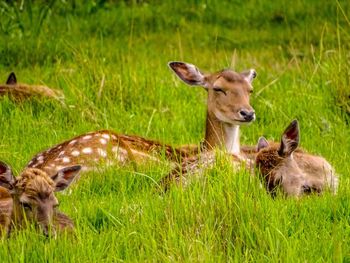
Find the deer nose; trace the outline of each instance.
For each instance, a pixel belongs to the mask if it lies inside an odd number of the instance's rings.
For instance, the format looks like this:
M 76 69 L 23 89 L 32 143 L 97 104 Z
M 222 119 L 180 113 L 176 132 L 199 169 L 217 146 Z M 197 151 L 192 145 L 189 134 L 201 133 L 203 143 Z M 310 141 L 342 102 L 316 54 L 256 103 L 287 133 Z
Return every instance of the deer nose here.
M 249 122 L 254 120 L 255 118 L 255 111 L 241 110 L 239 111 L 241 112 L 239 112 L 242 117 L 243 117 L 245 121 Z

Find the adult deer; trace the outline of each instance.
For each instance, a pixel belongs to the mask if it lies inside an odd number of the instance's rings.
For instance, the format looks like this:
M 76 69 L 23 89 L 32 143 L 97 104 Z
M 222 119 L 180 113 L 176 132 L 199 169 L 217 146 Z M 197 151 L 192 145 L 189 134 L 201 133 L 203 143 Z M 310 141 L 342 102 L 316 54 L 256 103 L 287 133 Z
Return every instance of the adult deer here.
M 277 188 L 281 188 L 284 193 L 289 196 L 302 196 L 304 193 L 315 192 L 319 193 L 328 188 L 335 194 L 338 186 L 338 179 L 332 166 L 322 157 L 309 154 L 298 148 L 299 144 L 299 123 L 295 120 L 290 123 L 283 133 L 280 144 L 276 143 L 269 143 L 263 136 L 259 139 L 257 147 L 258 152 L 256 156 L 255 164 L 265 184 L 268 191 L 274 194 Z
M 58 201 L 53 192 L 61 191 L 68 187 L 80 171 L 81 166 L 70 166 L 62 169 L 50 178 L 44 171 L 34 168 L 25 169 L 20 176 L 14 177 L 10 167 L 6 164 L 0 161 L 0 235 L 8 234 L 14 228 L 20 228 L 25 226 L 32 222 L 36 223 L 41 229 L 45 235 L 49 235 L 51 229 L 51 233 L 55 233 L 56 228 L 60 229 L 73 228 L 73 223 L 71 219 L 57 209 Z
M 250 123 L 255 120 L 255 113 L 249 102 L 253 88 L 251 84 L 257 73 L 253 69 L 239 73 L 233 71 L 228 69 L 210 74 L 204 74 L 194 65 L 182 62 L 170 62 L 169 65 L 179 78 L 191 86 L 202 86 L 208 91 L 207 108 L 206 131 L 201 153 L 186 158 L 166 176 L 159 183 L 166 191 L 172 182 L 179 183 L 183 185 L 187 184 L 192 174 L 198 174 L 211 167 L 215 164 L 216 152 L 212 151 L 215 147 L 224 148 L 229 155 L 235 167 L 243 165 L 251 166 L 251 162 L 246 156 L 245 152 L 242 153 L 240 148 L 239 131 L 240 125 Z
M 148 140 L 138 136 L 130 136 L 116 133 L 109 130 L 103 130 L 83 134 L 66 141 L 39 153 L 28 163 L 27 167 L 38 168 L 43 170 L 50 175 L 55 174 L 57 170 L 69 165 L 81 164 L 84 170 L 90 170 L 96 168 L 100 162 L 110 164 L 114 163 L 123 164 L 130 161 L 137 163 L 146 159 L 159 160 L 159 153 L 163 153 L 170 160 L 177 162 L 199 151 L 197 146 L 193 148 L 186 146 L 175 148 L 152 140 Z M 182 80 L 191 85 L 201 85 L 207 89 L 208 93 L 208 102 L 206 134 L 203 146 L 204 149 L 211 149 L 216 146 L 221 146 L 226 147 L 229 153 L 239 155 L 239 125 L 252 122 L 255 118 L 255 113 L 249 103 L 249 98 L 252 91 L 251 81 L 255 78 L 256 74 L 254 70 L 250 70 L 246 72 L 238 73 L 231 70 L 223 70 L 216 73 L 203 75 L 194 65 L 180 62 L 172 62 L 168 64 Z
M 185 146 L 178 149 L 171 146 L 156 141 L 150 140 L 137 136 L 133 136 L 118 134 L 109 130 L 101 130 L 83 134 L 56 145 L 35 155 L 27 165 L 27 168 L 37 168 L 43 170 L 51 176 L 57 173 L 57 171 L 67 166 L 76 165 L 81 165 L 83 171 L 93 170 L 104 165 L 124 165 L 129 162 L 136 164 L 146 160 L 161 161 L 162 155 L 169 160 L 175 162 L 192 154 Z
M 222 70 L 218 72 L 209 74 L 204 74 L 194 65 L 182 62 L 170 62 L 169 66 L 182 81 L 191 86 L 202 86 L 208 92 L 207 105 L 207 113 L 205 134 L 205 138 L 202 146 L 205 149 L 212 149 L 215 147 L 224 147 L 228 153 L 234 154 L 240 156 L 240 150 L 239 129 L 240 125 L 250 123 L 255 120 L 255 113 L 249 102 L 253 88 L 251 84 L 256 75 L 256 73 L 254 69 L 238 73 L 228 69 Z
M 44 98 L 48 98 L 60 100 L 64 99 L 63 93 L 61 91 L 49 88 L 49 87 L 41 85 L 31 85 L 19 83 L 18 84 L 16 76 L 14 72 L 11 72 L 5 84 L 0 85 L 0 96 L 8 95 L 12 99 L 16 101 L 21 101 L 25 99 L 33 97 Z

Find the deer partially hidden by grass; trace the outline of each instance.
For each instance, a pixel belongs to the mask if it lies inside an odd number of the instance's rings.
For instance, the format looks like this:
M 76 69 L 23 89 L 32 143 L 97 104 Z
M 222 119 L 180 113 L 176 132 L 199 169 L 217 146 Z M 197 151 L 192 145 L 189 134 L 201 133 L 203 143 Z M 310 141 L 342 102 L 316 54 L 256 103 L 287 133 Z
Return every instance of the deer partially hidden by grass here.
M 239 73 L 233 71 L 229 69 L 222 70 L 218 72 L 209 74 L 204 74 L 194 65 L 182 62 L 170 62 L 169 66 L 181 80 L 192 86 L 201 86 L 208 92 L 207 107 L 207 114 L 205 134 L 205 138 L 202 144 L 201 153 L 192 156 L 183 160 L 180 166 L 176 167 L 168 176 L 164 177 L 160 183 L 166 190 L 172 181 L 185 183 L 189 175 L 199 172 L 214 165 L 215 161 L 215 151 L 211 151 L 216 148 L 222 149 L 230 155 L 235 165 L 249 161 L 241 151 L 239 135 L 239 131 L 240 125 L 252 123 L 255 119 L 255 113 L 250 104 L 250 95 L 253 91 L 252 82 L 256 76 L 256 72 L 252 69 Z
M 56 229 L 72 229 L 74 225 L 71 219 L 57 209 L 59 204 L 54 192 L 65 190 L 81 170 L 81 166 L 72 166 L 61 169 L 55 175 L 50 178 L 44 171 L 34 168 L 25 169 L 20 176 L 14 177 L 10 167 L 6 164 L 0 161 L 0 233 L 3 235 L 9 234 L 12 229 L 21 228 L 34 222 L 39 226 L 45 235 L 54 234 Z
M 177 148 L 152 140 L 148 140 L 142 137 L 119 134 L 109 130 L 101 130 L 80 135 L 41 152 L 32 158 L 26 167 L 42 169 L 50 175 L 56 174 L 57 170 L 69 165 L 81 164 L 83 170 L 95 169 L 102 163 L 123 165 L 128 162 L 138 163 L 147 160 L 159 161 L 162 154 L 170 161 L 178 162 L 188 157 L 198 153 L 198 146 L 192 147 L 184 146 Z M 240 155 L 239 136 L 239 125 L 252 122 L 255 118 L 255 113 L 249 103 L 249 98 L 252 91 L 251 81 L 257 76 L 254 70 L 238 73 L 231 70 L 224 70 L 211 74 L 202 74 L 194 65 L 181 62 L 172 62 L 168 64 L 180 78 L 190 85 L 202 85 L 208 92 L 208 102 L 206 134 L 203 144 L 203 150 L 210 150 L 216 147 L 225 147 L 229 153 Z
M 274 195 L 277 189 L 279 189 L 288 196 L 300 196 L 306 193 L 315 192 L 320 193 L 326 189 L 330 189 L 332 193 L 336 193 L 338 185 L 338 179 L 332 166 L 322 157 L 309 154 L 298 148 L 299 144 L 299 127 L 298 123 L 295 119 L 284 131 L 280 143 L 269 143 L 263 136 L 259 139 L 257 147 L 258 152 L 256 156 L 255 165 L 260 173 L 267 190 Z
M 65 98 L 62 92 L 58 90 L 52 89 L 46 86 L 40 85 L 30 85 L 26 84 L 18 83 L 15 73 L 11 72 L 5 84 L 0 85 L 0 95 L 2 96 L 7 95 L 11 99 L 17 102 L 22 101 L 26 99 L 34 97 L 41 98 L 45 98 L 54 99 L 62 101 Z

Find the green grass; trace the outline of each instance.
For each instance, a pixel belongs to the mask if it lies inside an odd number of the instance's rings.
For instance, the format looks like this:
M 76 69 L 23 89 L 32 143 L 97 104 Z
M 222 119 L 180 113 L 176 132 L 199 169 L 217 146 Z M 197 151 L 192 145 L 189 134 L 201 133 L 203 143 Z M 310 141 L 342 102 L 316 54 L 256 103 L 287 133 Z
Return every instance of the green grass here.
M 271 198 L 260 186 L 258 179 L 243 172 L 232 173 L 229 164 L 223 160 L 201 180 L 197 180 L 187 189 L 175 188 L 165 195 L 155 193 L 155 182 L 169 171 L 168 166 L 151 164 L 141 167 L 137 173 L 130 167 L 113 167 L 104 172 L 84 174 L 79 182 L 73 186 L 71 194 L 57 194 L 61 204 L 60 209 L 72 217 L 76 223 L 76 234 L 47 239 L 33 229 L 17 232 L 9 239 L 0 241 L 0 260 L 6 262 L 34 262 L 203 261 L 301 262 L 350 261 L 350 203 L 349 199 L 350 145 L 350 33 L 350 6 L 348 1 L 236 1 L 117 1 L 56 1 L 47 4 L 43 1 L 0 1 L 0 74 L 4 82 L 11 71 L 15 71 L 19 81 L 27 83 L 40 83 L 63 90 L 66 96 L 66 107 L 54 102 L 36 101 L 17 105 L 5 98 L 0 101 L 0 159 L 10 163 L 18 174 L 34 153 L 83 132 L 108 128 L 121 133 L 141 135 L 175 145 L 186 143 L 198 143 L 203 137 L 204 129 L 206 92 L 200 88 L 189 88 L 174 77 L 166 65 L 170 60 L 183 60 L 195 64 L 203 70 L 214 71 L 231 66 L 238 70 L 255 68 L 258 73 L 251 101 L 257 113 L 256 123 L 242 129 L 243 144 L 255 144 L 260 135 L 265 135 L 269 139 L 279 140 L 281 133 L 292 119 L 298 118 L 301 128 L 301 145 L 310 152 L 322 155 L 333 164 L 340 177 L 340 187 L 337 197 L 327 194 L 299 199 Z

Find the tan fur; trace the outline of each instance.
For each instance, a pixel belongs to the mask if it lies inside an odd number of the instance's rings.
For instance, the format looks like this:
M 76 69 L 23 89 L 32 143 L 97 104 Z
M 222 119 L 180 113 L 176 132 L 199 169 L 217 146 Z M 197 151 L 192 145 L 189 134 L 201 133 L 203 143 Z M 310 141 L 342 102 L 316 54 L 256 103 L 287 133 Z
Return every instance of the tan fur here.
M 162 143 L 135 136 L 121 135 L 108 130 L 101 130 L 80 135 L 50 148 L 35 155 L 27 165 L 28 168 L 37 168 L 41 169 L 51 176 L 56 173 L 60 169 L 69 165 L 82 165 L 84 170 L 91 170 L 101 166 L 101 164 L 112 164 L 123 165 L 127 163 L 131 163 L 138 164 L 146 160 L 159 161 L 162 154 L 171 161 L 177 161 L 187 157 L 196 151 L 196 147 L 192 146 L 185 146 L 178 149 Z
M 279 144 L 273 144 L 268 147 L 261 150 L 256 156 L 256 166 L 259 170 L 263 178 L 267 188 L 267 190 L 273 193 L 280 186 L 285 194 L 291 196 L 299 196 L 305 193 L 314 191 L 319 193 L 323 191 L 327 188 L 330 188 L 333 193 L 336 193 L 338 185 L 338 180 L 332 167 L 324 158 L 306 153 L 300 150 L 293 153 L 292 156 L 282 157 L 278 154 Z
M 32 85 L 17 83 L 16 75 L 12 72 L 7 79 L 6 84 L 0 85 L 0 96 L 8 95 L 7 96 L 17 102 L 20 102 L 26 99 L 34 97 L 41 98 L 47 98 L 61 100 L 65 99 L 61 91 L 49 88 L 47 86 L 39 85 Z
M 239 126 L 243 124 L 252 122 L 255 118 L 254 111 L 249 102 L 250 94 L 253 89 L 251 85 L 252 80 L 255 78 L 256 74 L 254 70 L 247 72 L 238 73 L 228 69 L 210 74 L 202 74 L 198 68 L 194 65 L 182 62 L 170 62 L 169 66 L 181 80 L 192 86 L 202 86 L 208 91 L 207 108 L 207 115 L 204 141 L 202 145 L 203 149 L 210 150 L 217 147 L 226 149 L 230 154 L 240 155 L 239 134 Z M 250 116 L 243 116 L 248 113 Z
M 3 84 L 5 85 L 0 85 L 0 96 L 2 96 L 6 95 L 15 100 L 16 101 L 22 101 L 29 98 L 34 97 L 42 98 L 43 97 L 61 100 L 64 98 L 63 94 L 61 91 L 52 89 L 46 86 L 36 85 L 30 85 L 18 83 L 18 84 L 11 85 Z
M 3 236 L 8 234 L 10 229 L 11 219 L 13 208 L 13 200 L 11 196 L 11 194 L 9 190 L 5 188 L 0 186 L 0 236 Z
M 51 233 L 55 233 L 55 228 L 64 230 L 66 228 L 71 229 L 75 226 L 70 218 L 56 209 L 58 202 L 54 194 L 56 186 L 55 182 L 42 170 L 34 168 L 28 168 L 23 171 L 22 174 L 15 179 L 14 187 L 10 190 L 0 186 L 0 224 L 3 234 L 9 233 L 11 226 L 17 229 L 23 227 L 28 223 L 35 222 L 43 231 L 45 235 L 48 235 L 51 229 Z

